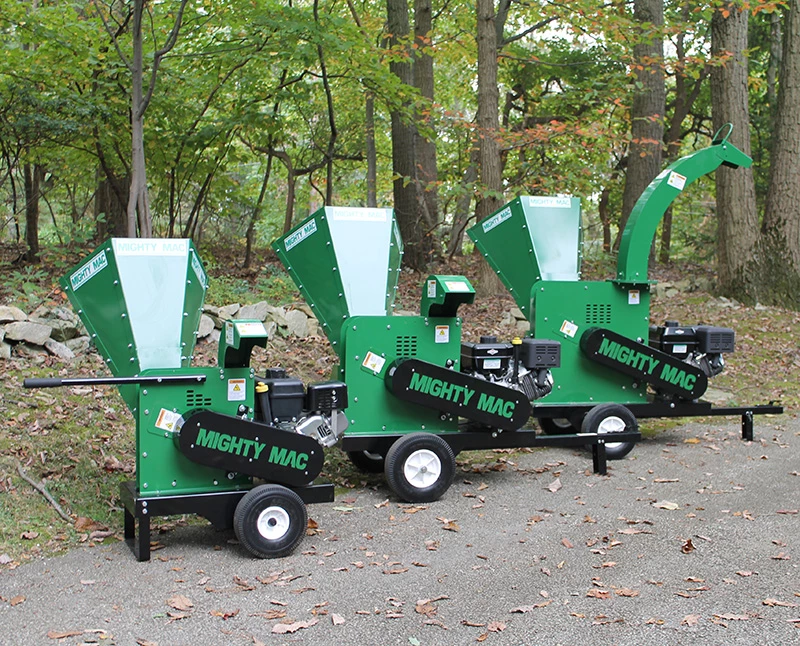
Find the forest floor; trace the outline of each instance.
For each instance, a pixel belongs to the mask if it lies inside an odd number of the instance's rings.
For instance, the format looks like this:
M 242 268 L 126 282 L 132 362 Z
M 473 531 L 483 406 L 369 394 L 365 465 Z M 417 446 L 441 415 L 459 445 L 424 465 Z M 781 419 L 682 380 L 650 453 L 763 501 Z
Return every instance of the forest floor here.
M 77 387 L 54 390 L 26 391 L 20 386 L 24 377 L 104 375 L 101 360 L 93 353 L 66 364 L 53 357 L 0 361 L 0 541 L 0 568 L 14 568 L 23 563 L 83 545 L 101 545 L 121 539 L 119 483 L 130 478 L 134 468 L 134 423 L 114 387 Z M 718 403 L 748 405 L 776 402 L 784 404 L 788 415 L 796 416 L 800 403 L 797 382 L 800 360 L 800 314 L 779 308 L 747 307 L 729 299 L 717 298 L 705 291 L 714 277 L 698 267 L 656 268 L 652 277 L 660 282 L 652 301 L 652 323 L 663 323 L 667 318 L 693 325 L 703 323 L 734 328 L 736 332 L 736 351 L 727 357 L 727 370 L 712 382 Z M 297 302 L 300 298 L 274 257 L 252 270 L 239 269 L 235 259 L 219 251 L 210 265 L 211 286 L 207 300 L 218 305 L 263 301 L 266 293 L 273 304 Z M 56 250 L 44 254 L 41 265 L 23 267 L 13 262 L 20 252 L 17 248 L 5 247 L 0 255 L 0 304 L 15 304 L 28 312 L 39 302 L 61 302 L 56 279 L 79 259 L 75 252 Z M 257 348 L 252 361 L 259 367 L 282 365 L 305 382 L 327 379 L 336 361 L 325 338 L 275 338 L 262 350 Z M 465 340 L 476 340 L 482 334 L 492 334 L 506 340 L 516 333 L 500 323 L 515 303 L 508 295 L 479 296 L 474 304 L 461 307 Z M 382 487 L 382 477 L 358 473 L 339 450 L 328 451 L 323 475 L 335 483 L 339 491 Z M 417 311 L 425 275 L 405 270 L 401 275 L 397 309 Z M 459 465 L 467 471 L 477 464 L 489 465 L 485 469 L 502 469 L 507 453 L 479 452 L 459 455 Z M 478 275 L 477 258 L 457 258 L 433 267 L 430 273 L 463 274 L 473 280 Z M 216 345 L 201 343 L 197 349 L 195 365 L 215 365 Z M 611 265 L 585 263 L 585 278 L 601 280 L 614 274 Z M 22 475 L 42 484 L 71 519 L 64 522 L 50 503 Z M 641 426 L 646 437 L 666 431 L 672 424 L 649 420 Z M 173 517 L 156 525 L 161 533 L 198 521 Z

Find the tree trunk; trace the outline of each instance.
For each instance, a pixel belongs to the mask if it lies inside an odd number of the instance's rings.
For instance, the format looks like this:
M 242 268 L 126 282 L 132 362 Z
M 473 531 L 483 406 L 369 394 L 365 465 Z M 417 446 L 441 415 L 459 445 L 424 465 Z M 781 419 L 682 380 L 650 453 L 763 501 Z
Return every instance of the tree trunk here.
M 143 88 L 143 76 L 144 72 L 142 26 L 144 7 L 144 0 L 134 0 L 134 14 L 132 27 L 133 55 L 130 68 L 132 80 L 131 122 L 132 142 L 131 181 L 127 210 L 128 224 L 127 229 L 128 237 L 136 237 L 137 233 L 143 238 L 152 237 L 152 221 L 149 206 L 144 149 L 144 114 L 145 108 Z
M 127 233 L 127 216 L 125 203 L 119 199 L 119 195 L 127 193 L 129 189 L 127 180 L 114 180 L 102 175 L 98 170 L 97 177 L 97 183 L 94 204 L 95 227 L 97 240 L 101 241 L 109 237 L 125 237 Z M 115 189 L 112 182 L 116 182 L 120 188 Z
M 497 57 L 498 53 L 498 41 L 493 0 L 477 0 L 478 103 L 478 153 L 479 197 L 476 206 L 476 218 L 480 220 L 490 215 L 503 205 L 502 192 L 502 169 L 501 148 L 498 139 L 499 110 L 498 69 Z M 478 290 L 484 295 L 503 293 L 502 283 L 488 264 L 484 262 L 480 265 Z
M 761 253 L 763 264 L 758 297 L 765 303 L 800 309 L 800 181 L 800 113 L 797 108 L 800 103 L 800 0 L 791 0 L 786 19 L 778 95 L 774 143 L 771 157 L 770 178 L 766 201 L 762 235 L 762 249 Z
M 373 94 L 369 93 L 366 98 L 365 111 L 366 142 L 367 172 L 367 207 L 373 208 L 377 207 L 377 151 L 375 137 L 374 104 L 375 103 Z
M 635 204 L 646 188 L 661 170 L 666 96 L 663 63 L 663 42 L 660 31 L 664 23 L 663 0 L 634 0 L 634 19 L 640 26 L 639 40 L 632 51 L 637 62 L 636 79 L 637 88 L 634 92 L 631 113 L 631 137 L 618 238 L 614 246 L 618 249 L 621 236 Z M 648 37 L 647 32 L 656 32 Z
M 438 222 L 438 181 L 437 154 L 435 141 L 420 133 L 418 125 L 415 129 L 415 152 L 419 207 L 421 211 L 421 218 L 425 225 L 427 231 L 433 231 Z M 427 106 L 432 106 L 434 98 L 434 72 L 433 59 L 430 53 L 430 36 L 432 29 L 432 15 L 431 0 L 415 0 L 415 33 L 414 82 L 422 97 L 426 100 Z M 416 118 L 421 122 L 427 118 L 423 115 L 417 113 Z M 429 130 L 433 131 L 433 124 L 428 124 Z M 429 108 L 428 115 L 433 114 Z
M 25 218 L 26 222 L 25 239 L 27 246 L 25 257 L 26 262 L 36 263 L 40 262 L 39 253 L 39 212 L 40 185 L 43 173 L 41 167 L 36 164 L 25 163 L 23 167 L 25 198 Z
M 719 290 L 724 295 L 751 302 L 756 298 L 754 282 L 756 273 L 755 248 L 758 236 L 758 223 L 754 181 L 752 169 L 733 169 L 722 165 L 716 172 L 716 199 L 718 223 L 717 240 L 717 255 Z M 720 56 L 729 53 L 730 57 L 724 65 L 715 66 L 711 73 L 711 90 L 713 123 L 715 130 L 728 123 L 733 125 L 730 141 L 744 152 L 750 154 L 747 59 L 745 53 L 748 46 L 748 11 L 741 0 L 734 0 L 714 12 L 712 20 L 712 56 Z
M 273 155 L 269 154 L 267 160 L 266 168 L 264 174 L 259 195 L 251 216 L 246 235 L 246 246 L 244 260 L 244 268 L 250 268 L 252 261 L 252 253 L 254 245 L 255 233 L 255 228 L 260 216 L 263 203 L 271 172 Z
M 416 130 L 408 115 L 403 114 L 403 110 L 395 109 L 391 115 L 393 182 L 394 210 L 404 244 L 404 263 L 415 270 L 424 271 L 429 260 L 430 242 L 430 231 L 421 215 L 417 194 L 415 147 Z M 390 37 L 389 42 L 391 47 L 396 47 L 405 42 L 410 34 L 410 26 L 407 0 L 387 0 L 387 26 Z M 412 60 L 411 53 L 402 60 L 393 60 L 390 64 L 390 70 L 403 84 L 414 87 Z

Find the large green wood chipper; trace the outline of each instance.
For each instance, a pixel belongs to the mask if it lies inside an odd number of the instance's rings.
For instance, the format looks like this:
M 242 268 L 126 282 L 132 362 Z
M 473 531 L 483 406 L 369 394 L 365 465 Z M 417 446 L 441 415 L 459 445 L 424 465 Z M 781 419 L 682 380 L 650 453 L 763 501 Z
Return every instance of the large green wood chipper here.
M 661 172 L 638 199 L 621 238 L 616 277 L 607 281 L 581 281 L 581 211 L 577 197 L 518 197 L 467 232 L 504 284 L 530 323 L 530 337 L 561 341 L 561 366 L 552 370 L 556 388 L 533 406 L 533 413 L 546 433 L 612 433 L 638 430 L 637 418 L 685 416 L 741 415 L 743 439 L 753 439 L 753 415 L 783 412 L 780 406 L 717 407 L 701 399 L 708 387 L 708 380 L 724 370 L 724 355 L 734 351 L 735 335 L 732 329 L 706 325 L 686 326 L 670 320 L 660 325 L 650 325 L 650 301 L 652 281 L 648 279 L 648 261 L 652 242 L 661 218 L 674 200 L 695 180 L 723 165 L 748 168 L 753 161 L 727 140 L 719 132 L 710 146 L 683 157 Z M 623 458 L 634 446 L 634 441 L 609 441 L 605 446 L 609 459 Z
M 25 380 L 24 385 L 31 388 L 115 383 L 136 422 L 136 480 L 121 485 L 125 537 L 139 560 L 150 559 L 150 517 L 186 513 L 202 515 L 219 528 L 233 527 L 241 544 L 254 556 L 270 558 L 290 554 L 306 533 L 307 523 L 306 503 L 333 501 L 333 485 L 313 483 L 322 469 L 324 448 L 336 444 L 346 425 L 347 388 L 337 380 L 305 386 L 275 367 L 259 377 L 249 361 L 254 347 L 267 345 L 267 333 L 259 320 L 226 320 L 219 344 L 218 367 L 190 367 L 207 283 L 203 266 L 190 240 L 110 239 L 60 281 L 113 377 Z
M 438 499 L 451 485 L 456 470 L 455 455 L 464 450 L 555 445 L 567 446 L 592 445 L 595 471 L 606 472 L 604 436 L 599 434 L 578 438 L 573 434 L 547 437 L 525 427 L 532 413 L 531 404 L 552 390 L 551 370 L 559 365 L 560 343 L 554 340 L 527 338 L 504 343 L 485 336 L 478 342 L 462 342 L 462 322 L 457 308 L 474 300 L 475 292 L 467 277 L 450 275 L 430 275 L 423 283 L 419 315 L 392 315 L 402 255 L 402 244 L 392 210 L 382 209 L 324 207 L 274 243 L 273 248 L 316 315 L 339 361 L 332 377 L 346 383 L 350 400 L 346 411 L 348 427 L 341 445 L 355 465 L 367 471 L 384 472 L 390 488 L 400 499 L 422 503 Z M 633 442 L 640 436 L 633 430 L 624 437 Z

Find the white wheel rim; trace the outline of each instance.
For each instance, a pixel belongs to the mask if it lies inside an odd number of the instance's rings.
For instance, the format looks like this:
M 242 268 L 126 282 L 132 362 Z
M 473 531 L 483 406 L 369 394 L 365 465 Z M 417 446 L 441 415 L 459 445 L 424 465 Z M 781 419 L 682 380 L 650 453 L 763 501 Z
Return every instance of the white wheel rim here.
M 289 530 L 291 522 L 289 515 L 283 507 L 272 506 L 263 510 L 259 515 L 256 524 L 257 530 L 262 537 L 267 540 L 278 540 L 285 536 Z
M 426 449 L 422 449 L 414 452 L 407 458 L 403 467 L 404 475 L 408 483 L 415 488 L 424 489 L 436 483 L 440 476 L 442 471 L 442 465 L 440 459 L 433 451 Z
M 607 434 L 624 432 L 626 428 L 626 424 L 620 417 L 614 416 L 610 416 L 603 419 L 600 423 L 597 430 L 598 434 Z M 623 444 L 620 442 L 606 442 L 606 448 L 615 449 Z

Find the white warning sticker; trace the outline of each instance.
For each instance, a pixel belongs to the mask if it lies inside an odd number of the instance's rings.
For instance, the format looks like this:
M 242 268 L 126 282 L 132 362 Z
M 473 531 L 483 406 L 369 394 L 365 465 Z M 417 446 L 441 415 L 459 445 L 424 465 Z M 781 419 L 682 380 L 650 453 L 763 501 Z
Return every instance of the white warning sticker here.
M 435 298 L 437 293 L 437 284 L 436 280 L 427 280 L 427 298 Z
M 386 359 L 370 351 L 367 354 L 362 364 L 362 366 L 376 373 L 380 373 L 385 365 Z
M 243 322 L 236 322 L 235 325 L 240 337 L 266 336 L 266 330 L 264 324 L 259 321 L 247 321 Z
M 681 191 L 684 189 L 686 182 L 687 178 L 684 176 L 673 171 L 670 175 L 667 181 L 668 185 L 669 185 Z
M 439 344 L 440 343 L 444 344 L 449 343 L 449 325 L 439 325 L 435 327 L 435 343 Z
M 246 379 L 228 379 L 228 401 L 244 401 L 246 398 Z
M 640 290 L 629 290 L 628 295 L 628 305 L 640 305 Z
M 567 336 L 574 338 L 578 330 L 578 326 L 571 322 L 567 320 L 565 320 L 560 327 L 560 331 Z
M 445 281 L 445 284 L 451 292 L 470 292 L 470 286 L 464 281 Z
M 178 423 L 181 418 L 181 415 L 175 412 L 167 410 L 162 408 L 159 413 L 155 426 L 160 429 L 171 432 L 173 432 L 177 430 Z

